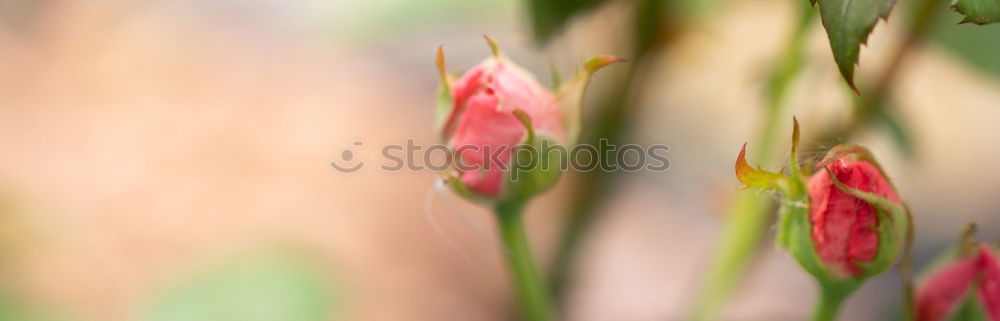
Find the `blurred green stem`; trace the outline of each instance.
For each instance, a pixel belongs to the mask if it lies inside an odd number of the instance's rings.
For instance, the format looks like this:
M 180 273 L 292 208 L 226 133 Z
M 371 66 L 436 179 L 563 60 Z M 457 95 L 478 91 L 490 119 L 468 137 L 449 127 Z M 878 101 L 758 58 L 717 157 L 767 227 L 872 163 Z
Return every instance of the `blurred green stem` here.
M 824 286 L 813 314 L 812 321 L 831 321 L 835 320 L 843 303 L 852 291 L 845 291 L 838 289 Z
M 709 270 L 705 284 L 693 308 L 692 320 L 714 320 L 730 295 L 741 279 L 751 260 L 756 254 L 772 216 L 772 203 L 765 197 L 754 191 L 745 190 L 737 192 L 731 207 L 726 212 L 727 221 L 715 260 Z M 773 160 L 778 128 L 783 128 L 784 100 L 791 81 L 799 72 L 803 64 L 803 53 L 809 29 L 815 19 L 816 11 L 803 0 L 799 19 L 791 36 L 780 56 L 769 80 L 765 113 L 758 138 L 753 142 L 757 145 L 750 151 L 757 164 L 769 164 Z
M 608 193 L 612 190 L 617 180 L 613 173 L 601 171 L 581 172 L 581 181 L 573 194 L 568 215 L 561 236 L 557 245 L 551 273 L 553 292 L 560 302 L 572 276 L 572 269 L 583 240 L 598 217 L 598 213 Z M 623 128 L 628 118 L 623 106 L 628 104 L 626 90 L 632 82 L 634 65 L 640 63 L 641 58 L 631 63 L 629 74 L 625 76 L 625 80 L 618 85 L 601 110 L 600 122 L 596 125 L 597 139 L 587 140 L 593 146 L 599 146 L 596 142 L 600 139 L 606 139 L 609 144 L 617 144 L 623 135 Z M 598 156 L 598 161 L 602 160 L 603 156 Z
M 604 101 L 596 106 L 598 112 L 593 123 L 589 123 L 587 139 L 580 143 L 598 147 L 601 140 L 606 140 L 609 145 L 620 144 L 635 114 L 636 99 L 641 96 L 641 92 L 646 86 L 644 71 L 654 65 L 658 59 L 657 54 L 674 36 L 678 27 L 677 21 L 667 17 L 671 11 L 666 0 L 639 0 L 634 9 L 633 56 L 629 61 L 629 69 L 623 80 L 619 81 Z M 553 291 L 557 300 L 561 302 L 573 276 L 573 267 L 583 241 L 593 225 L 598 219 L 602 205 L 616 185 L 618 177 L 617 173 L 597 170 L 581 173 L 581 182 L 577 185 L 557 247 L 551 272 Z M 617 160 L 605 158 L 605 153 L 597 153 L 595 161 L 599 164 L 613 164 Z
M 758 248 L 771 216 L 771 203 L 751 192 L 743 191 L 738 193 L 737 197 L 727 214 L 729 219 L 724 233 L 717 260 L 709 273 L 709 279 L 696 305 L 693 320 L 712 320 L 742 277 L 745 270 Z M 848 125 L 824 132 L 831 133 L 818 140 L 811 150 L 816 150 L 818 146 L 829 146 L 848 139 L 859 131 L 881 111 L 902 66 L 910 52 L 927 34 L 943 2 L 939 0 L 918 0 L 916 13 L 902 45 L 897 49 L 885 70 L 876 81 L 870 92 L 857 100 L 854 116 Z M 768 95 L 768 109 L 757 148 L 752 152 L 758 163 L 769 164 L 774 154 L 775 133 L 782 114 L 782 102 L 789 81 L 800 68 L 804 39 L 816 11 L 809 6 L 804 12 L 771 80 Z M 831 320 L 843 298 L 826 298 L 817 309 L 816 320 Z M 904 287 L 908 288 L 909 281 L 904 279 Z M 909 303 L 913 298 L 906 298 Z
M 552 305 L 550 295 L 536 266 L 527 240 L 523 222 L 523 212 L 524 202 L 520 201 L 501 202 L 496 206 L 495 210 L 503 243 L 509 271 L 512 278 L 514 290 L 518 299 L 524 319 L 530 321 L 548 321 L 553 319 Z

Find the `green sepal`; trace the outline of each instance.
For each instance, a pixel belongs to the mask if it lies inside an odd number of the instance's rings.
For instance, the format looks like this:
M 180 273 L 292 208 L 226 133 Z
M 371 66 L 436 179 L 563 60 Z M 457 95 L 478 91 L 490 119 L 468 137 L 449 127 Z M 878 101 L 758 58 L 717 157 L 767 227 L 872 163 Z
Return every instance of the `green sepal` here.
M 981 301 L 977 290 L 979 286 L 970 286 L 964 298 L 959 302 L 961 302 L 955 310 L 943 319 L 949 321 L 991 321 L 984 306 Z
M 450 87 L 447 85 L 438 86 L 437 93 L 437 98 L 435 120 L 435 129 L 443 134 L 444 126 L 453 108 L 454 103 L 452 93 Z
M 885 179 L 891 183 L 891 180 L 889 179 L 887 174 L 875 158 L 871 151 L 864 147 L 859 145 L 846 145 L 842 144 L 832 147 L 827 153 L 815 166 L 816 168 L 825 167 L 837 160 L 849 156 L 856 161 L 863 161 L 871 164 L 876 167 Z
M 614 56 L 602 55 L 591 58 L 584 64 L 583 68 L 579 71 L 571 78 L 557 87 L 556 91 L 556 95 L 562 111 L 566 132 L 566 146 L 574 146 L 579 138 L 582 126 L 582 116 L 583 98 L 592 75 L 598 70 L 608 65 L 615 63 L 624 61 L 624 59 Z
M 752 187 L 766 189 L 777 189 L 786 178 L 780 173 L 767 171 L 759 167 L 755 168 L 749 165 L 746 159 L 746 144 L 744 144 L 737 158 L 735 165 L 735 172 L 738 180 L 745 185 L 739 189 L 746 189 Z
M 556 140 L 543 133 L 535 133 L 530 116 L 522 110 L 518 109 L 513 113 L 526 129 L 525 139 L 512 154 L 512 158 L 506 173 L 506 181 L 501 199 L 505 200 L 524 201 L 549 189 L 554 185 L 560 176 L 563 163 L 566 159 L 565 149 L 558 144 Z
M 780 213 L 783 223 L 783 238 L 784 246 L 806 272 L 812 275 L 824 292 L 840 293 L 846 295 L 857 289 L 863 282 L 865 278 L 843 278 L 837 276 L 829 270 L 816 251 L 816 247 L 812 239 L 812 224 L 809 218 L 808 195 L 804 195 L 799 199 L 792 201 L 783 201 L 781 206 Z
M 480 195 L 476 193 L 463 184 L 460 178 L 455 176 L 445 176 L 444 180 L 447 184 L 457 195 L 469 200 L 479 203 L 491 203 L 495 200 Z
M 439 74 L 439 84 L 436 95 L 436 100 L 435 127 L 437 132 L 441 134 L 442 140 L 447 141 L 449 134 L 445 132 L 445 126 L 448 119 L 454 108 L 454 102 L 451 83 L 455 78 L 447 72 L 444 55 L 443 46 L 439 46 L 436 59 L 436 64 Z
M 778 190 L 782 195 L 779 209 L 777 235 L 775 241 L 779 246 L 788 248 L 789 242 L 789 235 L 795 228 L 796 216 L 803 216 L 808 218 L 809 201 L 801 168 L 798 163 L 798 148 L 800 137 L 800 129 L 797 120 L 793 116 L 793 129 L 787 177 L 778 173 L 764 171 L 759 168 L 755 169 L 749 166 L 745 160 L 746 144 L 737 159 L 736 167 L 737 177 L 745 184 L 743 188 L 754 187 L 761 187 Z
M 879 238 L 879 247 L 875 258 L 870 262 L 859 264 L 864 272 L 863 277 L 873 276 L 881 273 L 888 269 L 896 260 L 899 256 L 907 238 L 911 217 L 904 207 L 880 195 L 846 186 L 839 181 L 833 173 L 829 173 L 832 182 L 839 189 L 850 195 L 862 200 L 876 209 L 879 224 L 876 228 Z

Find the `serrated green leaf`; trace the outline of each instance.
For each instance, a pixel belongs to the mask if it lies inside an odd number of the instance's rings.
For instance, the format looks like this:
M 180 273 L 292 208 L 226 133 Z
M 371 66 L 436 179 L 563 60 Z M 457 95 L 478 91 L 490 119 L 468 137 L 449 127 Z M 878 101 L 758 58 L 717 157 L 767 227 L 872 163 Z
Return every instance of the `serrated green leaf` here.
M 934 31 L 934 38 L 937 44 L 941 46 L 956 57 L 968 64 L 976 71 L 989 73 L 995 76 L 1000 76 L 1000 59 L 995 58 L 1000 51 L 1000 24 L 980 25 L 965 24 L 955 25 L 965 19 L 961 14 L 954 12 L 947 12 L 946 17 L 939 19 Z
M 986 24 L 1000 21 L 1000 0 L 955 0 L 952 6 L 952 9 L 966 16 L 961 23 L 965 23 Z
M 828 36 L 835 60 L 842 75 L 851 87 L 857 92 L 857 88 L 854 83 L 854 70 L 859 58 L 860 46 L 865 43 L 879 18 L 887 18 L 896 0 L 812 0 L 814 4 L 818 1 L 821 18 Z

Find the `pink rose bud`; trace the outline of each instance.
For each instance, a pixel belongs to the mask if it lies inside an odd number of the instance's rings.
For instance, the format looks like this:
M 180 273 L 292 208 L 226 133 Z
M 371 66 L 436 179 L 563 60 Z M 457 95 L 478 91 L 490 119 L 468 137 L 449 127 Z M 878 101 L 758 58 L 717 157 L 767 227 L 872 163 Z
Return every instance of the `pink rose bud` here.
M 917 321 L 933 321 L 952 320 L 951 316 L 955 315 L 967 303 L 972 303 L 988 320 L 1000 321 L 1000 266 L 994 253 L 987 245 L 981 245 L 971 255 L 954 260 L 937 269 L 926 278 L 919 288 L 917 294 Z
M 738 157 L 735 168 L 738 179 L 747 186 L 777 190 L 781 195 L 776 239 L 776 243 L 786 248 L 804 270 L 813 276 L 821 289 L 814 320 L 834 320 L 840 306 L 848 296 L 860 287 L 866 278 L 885 272 L 906 250 L 911 228 L 910 215 L 869 150 L 857 145 L 839 145 L 830 150 L 824 159 L 815 166 L 818 170 L 807 181 L 798 160 L 799 124 L 794 119 L 791 150 L 786 174 L 750 167 L 745 158 L 745 146 Z M 905 258 L 903 265 L 908 266 Z
M 443 130 L 452 131 L 449 143 L 453 150 L 460 150 L 459 157 L 466 163 L 486 171 L 467 171 L 460 174 L 461 181 L 473 191 L 484 196 L 495 197 L 500 195 L 504 178 L 504 169 L 509 167 L 510 155 L 514 146 L 522 142 L 526 134 L 525 126 L 513 115 L 514 109 L 521 109 L 530 116 L 535 131 L 561 142 L 565 136 L 561 110 L 553 93 L 538 82 L 534 77 L 506 59 L 489 59 L 468 71 L 452 85 L 454 108 Z M 496 158 L 489 157 L 493 152 L 498 153 Z
M 830 274 L 839 278 L 860 277 L 867 274 L 863 267 L 874 260 L 880 248 L 879 234 L 877 228 L 881 224 L 876 207 L 838 187 L 831 178 L 831 173 L 844 186 L 885 198 L 900 206 L 899 198 L 891 185 L 876 166 L 866 161 L 855 159 L 854 155 L 836 157 L 832 162 L 825 161 L 827 170 L 819 170 L 808 180 L 807 187 L 810 201 L 809 216 L 812 226 L 811 235 L 818 255 Z
M 452 80 L 444 67 L 443 51 L 439 51 L 438 66 L 441 73 L 444 94 L 439 93 L 439 118 L 442 136 L 449 147 L 457 153 L 455 161 L 458 165 L 453 173 L 462 189 L 482 198 L 495 199 L 502 197 L 508 184 L 508 174 L 516 147 L 522 143 L 535 144 L 526 140 L 533 135 L 555 144 L 566 144 L 576 139 L 566 128 L 578 126 L 579 119 L 567 117 L 567 109 L 579 108 L 573 104 L 582 93 L 591 72 L 603 66 L 621 60 L 616 58 L 587 70 L 585 75 L 559 88 L 558 94 L 545 87 L 532 75 L 518 66 L 501 54 L 496 44 L 487 36 L 487 41 L 495 54 L 483 62 L 473 67 L 458 79 Z M 555 177 L 545 178 L 554 182 Z

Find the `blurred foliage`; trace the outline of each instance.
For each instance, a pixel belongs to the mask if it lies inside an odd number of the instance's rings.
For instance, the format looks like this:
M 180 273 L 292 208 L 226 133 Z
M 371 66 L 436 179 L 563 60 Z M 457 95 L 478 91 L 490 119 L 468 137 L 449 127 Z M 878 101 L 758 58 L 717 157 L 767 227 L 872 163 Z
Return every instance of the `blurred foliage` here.
M 961 21 L 964 23 L 986 24 L 1000 21 L 1000 1 L 994 0 L 957 0 L 952 4 L 952 9 L 965 15 L 965 18 Z
M 983 25 L 965 24 L 957 25 L 963 19 L 962 15 L 954 12 L 950 12 L 946 16 L 939 20 L 933 32 L 933 37 L 936 41 L 940 45 L 975 69 L 990 73 L 995 76 L 1000 76 L 1000 38 L 1000 24 Z
M 243 258 L 217 269 L 185 281 L 155 300 L 153 307 L 144 320 L 153 321 L 324 321 L 335 320 L 335 302 L 337 298 L 331 287 L 330 279 L 317 264 L 296 256 L 270 254 Z
M 18 295 L 14 295 L 8 291 L 0 291 L 0 321 L 57 321 L 66 319 L 57 317 L 49 313 L 43 313 L 43 310 L 21 300 Z
M 568 21 L 576 15 L 586 12 L 598 6 L 603 0 L 528 0 L 528 4 L 533 28 L 533 34 L 536 40 L 543 44 L 549 42 L 567 25 Z
M 11 284 L 12 279 L 8 264 L 0 265 L 0 321 L 53 321 L 66 319 L 54 313 L 52 308 L 42 309 L 33 302 L 29 302 L 17 286 Z M 0 256 L 3 262 L 9 262 L 17 259 L 13 252 L 12 243 L 23 241 L 18 233 L 24 229 L 15 219 L 22 213 L 22 206 L 17 199 L 11 197 L 11 193 L 5 186 L 0 186 Z
M 899 109 L 890 99 L 882 103 L 887 106 L 876 109 L 874 119 L 882 125 L 901 153 L 909 159 L 914 159 L 917 155 L 916 151 L 917 147 L 910 130 L 905 121 L 901 120 L 895 111 Z
M 648 1 L 634 0 L 635 5 L 644 9 L 636 11 L 634 22 L 638 28 L 634 29 L 637 47 L 655 42 L 652 38 L 656 37 L 662 31 L 655 27 L 668 22 L 674 24 L 694 20 L 724 0 L 660 0 Z M 546 44 L 555 38 L 569 23 L 574 18 L 597 8 L 607 0 L 527 0 L 534 38 L 540 44 Z M 651 21 L 650 18 L 669 16 L 671 21 Z M 659 10 L 667 10 L 670 12 L 659 12 Z
M 385 1 L 361 1 L 350 3 L 329 18 L 335 35 L 358 41 L 370 40 L 371 37 L 401 41 L 400 33 L 409 33 L 422 29 L 469 25 L 511 10 L 513 6 L 509 3 L 504 1 L 429 0 L 414 1 L 404 0 L 389 0 Z

